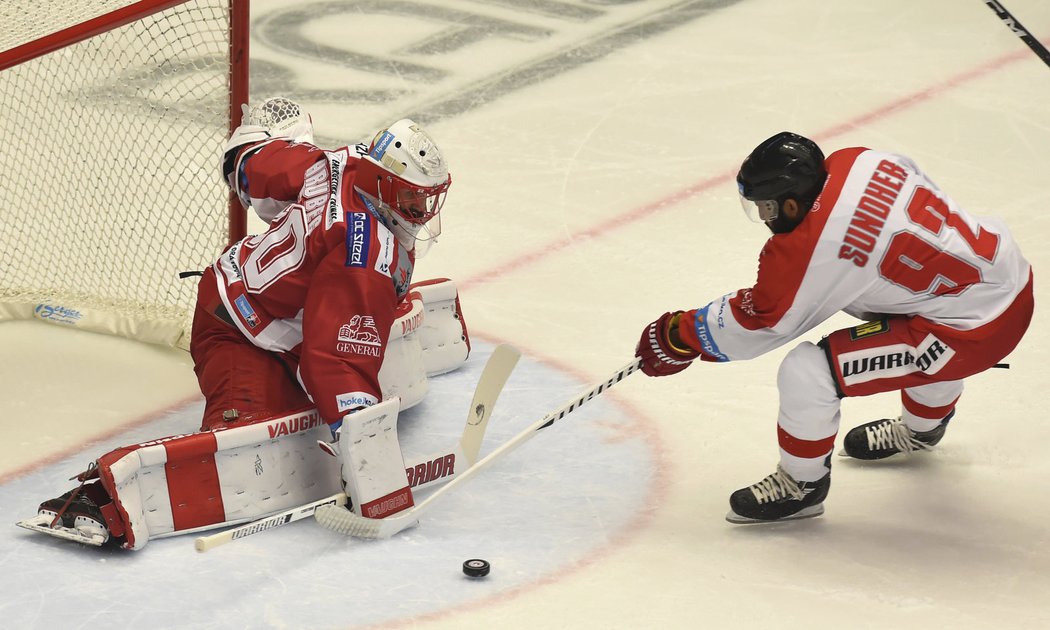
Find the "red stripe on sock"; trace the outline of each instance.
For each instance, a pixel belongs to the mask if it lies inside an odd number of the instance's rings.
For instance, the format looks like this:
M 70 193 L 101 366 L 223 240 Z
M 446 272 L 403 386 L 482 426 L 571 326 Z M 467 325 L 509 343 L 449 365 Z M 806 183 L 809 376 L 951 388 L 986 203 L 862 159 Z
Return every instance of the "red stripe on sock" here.
M 165 444 L 167 459 L 165 467 L 174 527 L 178 531 L 222 522 L 226 520 L 214 455 L 217 449 L 214 433 L 206 432 Z
M 778 425 L 778 440 L 780 447 L 792 456 L 803 458 L 814 458 L 826 455 L 833 450 L 836 434 L 819 440 L 805 440 L 797 438 L 791 435 Z
M 954 408 L 960 397 L 956 397 L 952 402 L 947 405 L 938 407 L 932 407 L 920 404 L 914 400 L 903 390 L 901 390 L 902 403 L 905 410 L 914 415 L 920 418 L 932 420 L 940 420 L 947 416 Z

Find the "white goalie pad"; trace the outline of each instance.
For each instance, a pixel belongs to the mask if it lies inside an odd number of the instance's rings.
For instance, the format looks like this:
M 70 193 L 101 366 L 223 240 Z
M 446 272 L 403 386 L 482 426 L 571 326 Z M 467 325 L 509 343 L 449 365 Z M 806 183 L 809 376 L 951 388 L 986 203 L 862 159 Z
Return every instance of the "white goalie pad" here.
M 354 513 L 371 518 L 382 518 L 413 506 L 413 498 L 397 433 L 397 419 L 399 411 L 399 399 L 393 398 L 345 416 L 339 431 L 338 447 L 341 463 L 341 471 L 345 492 L 349 496 Z
M 427 378 L 457 369 L 467 360 L 470 348 L 466 324 L 463 318 L 456 287 L 453 281 L 441 278 L 413 284 L 409 296 L 399 308 L 389 338 L 379 379 L 384 399 L 401 397 L 401 411 L 410 408 L 421 402 L 428 389 Z
M 425 368 L 424 354 L 417 331 L 424 319 L 424 305 L 418 294 L 410 293 L 408 298 L 399 307 L 390 334 L 384 356 L 384 360 L 378 376 L 384 400 L 396 397 L 401 399 L 401 409 L 407 409 L 421 402 L 428 390 L 427 375 Z
M 467 359 L 470 349 L 469 337 L 459 300 L 458 291 L 454 282 L 445 278 L 437 278 L 413 284 L 411 289 L 420 296 L 425 310 L 425 316 L 417 333 L 422 350 L 427 375 L 433 376 L 445 373 L 460 367 Z
M 114 503 L 126 531 L 112 533 L 126 538 L 124 548 L 141 549 L 150 539 L 246 522 L 327 496 L 340 491 L 338 462 L 317 447 L 317 441 L 331 439 L 331 431 L 316 410 L 311 409 L 266 421 L 207 432 L 169 437 L 119 449 L 98 459 L 100 480 Z

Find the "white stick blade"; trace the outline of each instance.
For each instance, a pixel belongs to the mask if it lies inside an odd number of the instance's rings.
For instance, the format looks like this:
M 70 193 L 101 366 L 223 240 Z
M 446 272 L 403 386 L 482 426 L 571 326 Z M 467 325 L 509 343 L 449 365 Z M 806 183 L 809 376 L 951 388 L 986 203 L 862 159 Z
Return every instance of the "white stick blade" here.
M 347 509 L 333 506 L 325 506 L 315 511 L 315 518 L 321 525 L 330 530 L 346 535 L 363 538 L 374 539 L 382 539 L 387 538 L 418 524 L 418 519 L 410 515 L 411 508 L 403 514 L 395 515 L 382 519 L 372 519 L 360 516 Z
M 464 432 L 461 444 L 469 464 L 473 465 L 477 461 L 486 428 L 497 400 L 521 355 L 520 351 L 508 344 L 500 344 L 494 350 L 487 362 L 479 379 L 467 416 L 468 430 Z

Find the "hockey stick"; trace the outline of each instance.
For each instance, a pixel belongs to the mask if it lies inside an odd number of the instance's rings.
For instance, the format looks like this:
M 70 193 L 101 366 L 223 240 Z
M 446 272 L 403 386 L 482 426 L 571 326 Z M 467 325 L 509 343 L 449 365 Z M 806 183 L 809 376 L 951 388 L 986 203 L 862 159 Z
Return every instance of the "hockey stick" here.
M 347 535 L 368 538 L 387 538 L 417 524 L 420 517 L 426 513 L 440 496 L 468 480 L 496 460 L 536 435 L 538 431 L 563 418 L 640 368 L 640 360 L 636 359 L 620 369 L 607 379 L 585 391 L 531 425 L 479 461 L 469 469 L 438 489 L 426 499 L 413 507 L 382 519 L 371 519 L 363 517 L 343 508 L 328 505 L 318 507 L 315 512 L 315 519 L 328 529 Z
M 497 346 L 488 360 L 477 384 L 463 431 L 457 446 L 450 451 L 457 454 L 461 453 L 466 461 L 464 470 L 468 470 L 477 462 L 487 425 L 497 398 L 520 357 L 520 352 L 511 345 L 502 344 Z M 194 541 L 197 552 L 204 552 L 235 540 L 312 516 L 319 506 L 343 507 L 347 501 L 347 496 L 341 492 L 240 526 L 207 536 L 199 537 Z M 433 454 L 406 464 L 406 468 L 413 468 L 447 457 L 448 451 Z M 454 475 L 415 485 L 417 488 L 439 481 L 453 479 Z
M 332 505 L 341 506 L 346 504 L 347 496 L 343 493 L 338 493 L 314 502 L 299 506 L 283 512 L 211 535 L 195 538 L 195 549 L 199 552 L 206 552 L 216 547 L 250 535 L 271 529 L 312 516 L 317 507 L 323 505 Z
M 1016 35 L 1048 66 L 1050 66 L 1050 52 L 1038 39 L 1034 38 L 1022 24 L 999 2 L 995 0 L 985 0 L 985 4 L 992 9 L 1008 28 Z
M 520 351 L 508 344 L 499 344 L 489 358 L 477 384 L 467 418 L 467 424 L 472 430 L 465 429 L 459 442 L 470 467 L 477 463 L 483 437 L 496 402 L 520 357 Z

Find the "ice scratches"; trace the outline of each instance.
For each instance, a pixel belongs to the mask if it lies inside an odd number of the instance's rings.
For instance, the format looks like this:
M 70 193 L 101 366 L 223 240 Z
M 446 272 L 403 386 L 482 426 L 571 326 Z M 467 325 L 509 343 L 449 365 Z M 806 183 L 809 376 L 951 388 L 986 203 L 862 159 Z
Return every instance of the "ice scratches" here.
M 567 2 L 548 0 L 474 0 L 479 4 L 485 4 L 509 8 L 524 12 L 569 20 L 586 21 L 600 17 L 606 13 L 602 10 Z
M 357 122 L 362 128 L 342 130 L 343 138 L 324 139 L 339 143 L 359 140 L 388 119 L 407 116 L 425 125 L 457 116 L 512 93 L 570 71 L 736 3 L 741 0 L 633 0 L 579 3 L 550 0 L 478 0 L 476 10 L 409 1 L 344 0 L 304 3 L 271 12 L 256 18 L 253 35 L 261 47 L 271 48 L 282 56 L 312 60 L 345 68 L 364 76 L 352 91 L 326 88 L 323 92 L 306 85 L 290 92 L 287 86 L 306 81 L 285 80 L 283 89 L 290 97 L 309 102 L 356 103 L 365 98 L 369 104 L 383 105 L 383 120 Z M 341 20 L 349 24 L 376 23 L 389 28 L 403 21 L 406 33 L 418 33 L 417 38 L 388 38 L 391 48 L 369 43 L 366 36 L 330 45 L 328 38 L 310 36 L 314 24 Z M 265 76 L 299 76 L 270 62 Z M 493 58 L 491 45 L 500 44 L 501 54 Z M 514 46 L 501 45 L 509 39 Z

